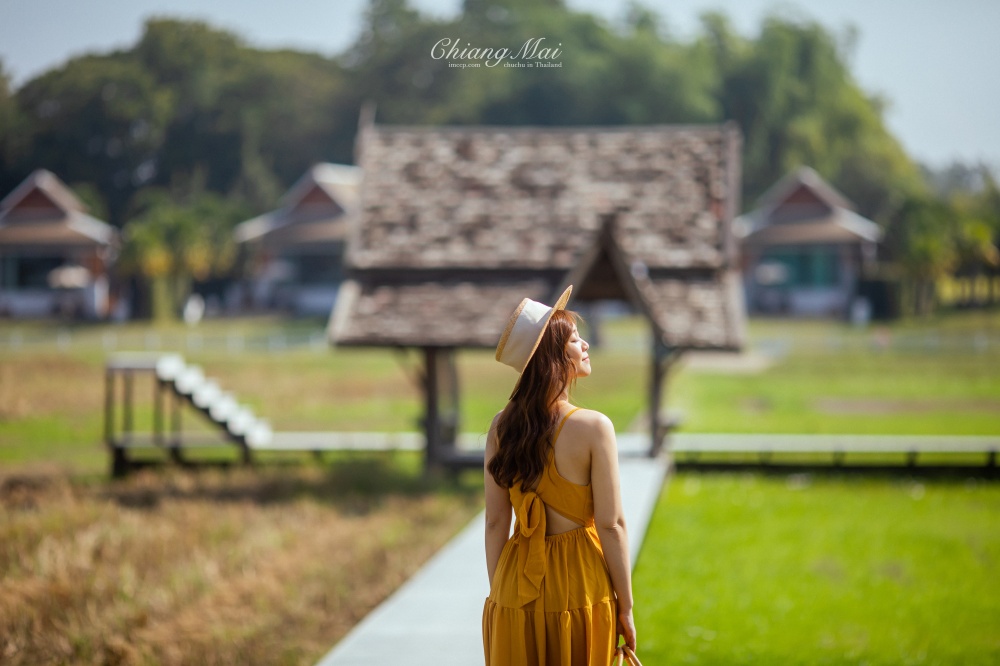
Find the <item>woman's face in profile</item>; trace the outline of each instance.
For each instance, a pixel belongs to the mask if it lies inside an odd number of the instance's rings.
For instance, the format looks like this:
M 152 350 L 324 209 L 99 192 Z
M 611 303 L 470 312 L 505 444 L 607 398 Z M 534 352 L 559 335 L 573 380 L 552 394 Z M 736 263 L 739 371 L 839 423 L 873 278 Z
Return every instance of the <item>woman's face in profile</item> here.
M 575 378 L 588 377 L 592 371 L 588 352 L 589 344 L 581 338 L 575 324 L 572 329 L 572 333 L 566 345 L 566 350 L 575 370 Z

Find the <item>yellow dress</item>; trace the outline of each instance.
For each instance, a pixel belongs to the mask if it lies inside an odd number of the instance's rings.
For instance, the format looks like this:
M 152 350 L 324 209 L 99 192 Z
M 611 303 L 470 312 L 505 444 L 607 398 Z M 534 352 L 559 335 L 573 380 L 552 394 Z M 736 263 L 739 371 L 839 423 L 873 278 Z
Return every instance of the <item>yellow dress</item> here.
M 535 491 L 522 492 L 518 483 L 508 490 L 517 518 L 513 534 L 502 550 L 483 612 L 483 633 L 486 666 L 607 666 L 611 661 L 617 640 L 616 627 L 617 607 L 607 566 L 594 524 L 593 487 L 573 483 L 563 478 L 555 468 L 554 455 L 551 454 Z M 546 536 L 545 506 L 584 526 L 558 535 Z M 563 418 L 552 441 L 556 440 L 572 410 Z

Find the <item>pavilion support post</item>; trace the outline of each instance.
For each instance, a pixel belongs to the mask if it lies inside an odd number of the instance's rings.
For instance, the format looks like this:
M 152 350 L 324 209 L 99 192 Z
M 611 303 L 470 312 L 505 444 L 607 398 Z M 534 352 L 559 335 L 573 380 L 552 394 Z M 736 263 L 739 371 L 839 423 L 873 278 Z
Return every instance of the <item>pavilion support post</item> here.
M 129 467 L 126 449 L 122 442 L 118 441 L 115 435 L 115 394 L 116 374 L 113 369 L 107 368 L 105 378 L 105 440 L 111 454 L 111 474 L 113 478 L 121 478 L 127 475 Z
M 155 445 L 161 447 L 164 445 L 163 425 L 164 400 L 164 384 L 159 378 L 155 378 L 153 383 L 154 391 L 153 434 L 153 440 Z
M 179 464 L 183 462 L 183 457 L 181 452 L 182 442 L 182 418 L 180 398 L 175 391 L 170 391 L 171 412 L 171 416 L 169 446 L 170 457 L 174 462 Z
M 458 409 L 459 405 L 458 378 L 455 350 L 450 348 L 424 347 L 425 365 L 424 383 L 425 403 L 424 429 L 426 442 L 425 468 L 428 472 L 445 466 L 455 456 L 458 427 Z
M 105 441 L 108 447 L 115 447 L 114 426 L 114 398 L 115 376 L 114 372 L 111 368 L 107 368 L 105 376 Z
M 124 387 L 123 410 L 123 425 L 122 430 L 124 439 L 131 444 L 133 436 L 133 395 L 134 373 L 131 369 L 124 370 Z
M 111 470 L 112 478 L 124 478 L 128 473 L 130 467 L 126 452 L 124 447 L 116 446 L 112 448 L 112 468 Z
M 439 383 L 437 373 L 437 348 L 428 347 L 424 349 L 425 361 L 425 372 L 424 381 L 425 403 L 424 427 L 425 435 L 425 470 L 429 472 L 439 467 L 440 428 L 439 413 Z
M 667 421 L 660 408 L 666 393 L 666 381 L 668 377 L 670 368 L 677 357 L 677 350 L 668 347 L 658 336 L 654 335 L 651 364 L 649 409 L 651 442 L 649 453 L 649 457 L 656 457 L 662 448 L 672 425 Z
M 244 436 L 239 439 L 238 444 L 240 448 L 240 457 L 241 463 L 245 466 L 249 466 L 253 465 L 253 458 L 251 449 Z

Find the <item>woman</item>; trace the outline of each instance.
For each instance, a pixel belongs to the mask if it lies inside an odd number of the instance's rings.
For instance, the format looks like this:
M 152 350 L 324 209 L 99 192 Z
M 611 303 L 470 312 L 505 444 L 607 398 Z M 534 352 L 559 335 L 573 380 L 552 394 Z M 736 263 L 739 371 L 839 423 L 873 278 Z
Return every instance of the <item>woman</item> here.
M 525 298 L 514 312 L 498 344 L 496 358 L 521 373 L 507 405 L 494 419 L 487 438 L 485 473 L 486 513 L 486 557 L 491 590 L 483 611 L 484 648 L 487 666 L 525 665 L 538 666 L 609 665 L 621 634 L 632 651 L 636 646 L 627 534 L 620 495 L 616 445 L 612 422 L 601 413 L 571 406 L 568 389 L 578 379 L 590 375 L 589 345 L 578 335 L 576 315 L 564 309 L 573 287 L 567 288 L 553 308 Z M 518 520 L 509 539 L 512 505 Z

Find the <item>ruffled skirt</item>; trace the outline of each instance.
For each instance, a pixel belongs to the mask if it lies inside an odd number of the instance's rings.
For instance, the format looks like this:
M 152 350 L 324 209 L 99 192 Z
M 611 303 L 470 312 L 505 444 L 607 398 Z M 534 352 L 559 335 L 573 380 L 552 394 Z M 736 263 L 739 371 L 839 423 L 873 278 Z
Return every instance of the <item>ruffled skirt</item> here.
M 607 666 L 611 661 L 617 639 L 616 630 L 617 610 L 609 574 L 594 527 L 585 527 L 545 538 L 546 571 L 539 597 L 522 607 L 518 607 L 517 543 L 521 536 L 516 533 L 507 543 L 501 553 L 490 594 L 485 603 L 483 615 L 483 633 L 486 666 Z

